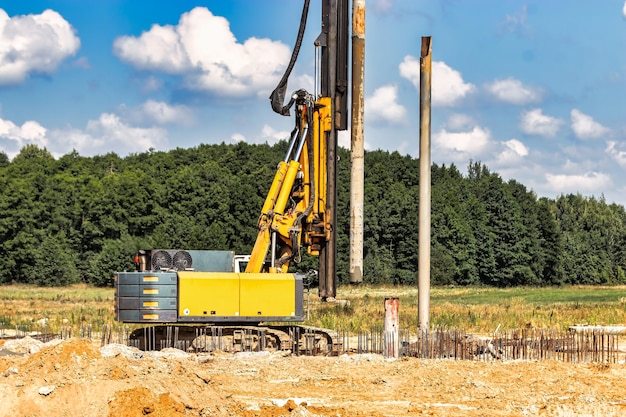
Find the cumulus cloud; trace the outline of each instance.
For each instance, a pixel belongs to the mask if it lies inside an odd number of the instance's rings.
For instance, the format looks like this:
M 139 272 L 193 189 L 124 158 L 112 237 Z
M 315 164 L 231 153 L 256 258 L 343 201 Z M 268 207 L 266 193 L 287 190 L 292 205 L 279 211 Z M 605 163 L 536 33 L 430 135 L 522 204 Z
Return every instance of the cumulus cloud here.
M 4 152 L 11 158 L 18 154 L 22 147 L 29 144 L 33 144 L 46 148 L 55 156 L 59 156 L 75 150 L 84 155 L 93 155 L 122 150 L 127 153 L 144 152 L 151 148 L 162 148 L 166 146 L 168 141 L 166 129 L 158 127 L 139 127 L 122 120 L 118 115 L 110 113 L 104 113 L 96 120 L 90 120 L 84 129 L 75 128 L 70 126 L 56 129 L 49 129 L 34 121 L 28 121 L 19 126 L 11 121 L 0 119 L 0 151 Z
M 565 174 L 546 174 L 547 187 L 556 192 L 574 192 L 598 194 L 600 190 L 605 189 L 612 185 L 612 180 L 608 174 L 596 172 L 590 172 L 583 174 L 575 174 L 571 175 Z
M 267 142 L 268 144 L 272 145 L 282 140 L 288 140 L 290 137 L 290 131 L 278 131 L 268 125 L 264 125 L 262 129 L 261 138 L 263 142 Z
M 571 121 L 571 126 L 576 136 L 580 139 L 594 139 L 601 138 L 610 132 L 610 130 L 594 120 L 591 116 L 583 113 L 579 109 L 574 109 L 570 111 Z
M 140 109 L 147 119 L 160 125 L 169 124 L 188 125 L 192 119 L 191 109 L 189 107 L 182 105 L 171 105 L 167 103 L 153 100 L 148 100 L 141 105 Z
M 74 149 L 84 155 L 102 154 L 117 149 L 121 149 L 128 153 L 137 152 L 144 152 L 151 148 L 161 148 L 167 145 L 167 132 L 164 128 L 154 127 L 143 128 L 131 125 L 121 119 L 118 115 L 110 113 L 104 113 L 96 120 L 90 120 L 84 130 L 70 128 L 58 129 L 50 131 L 50 141 L 55 144 L 54 149 L 59 153 L 66 153 Z
M 231 135 L 231 140 L 236 143 L 243 142 L 247 142 L 247 137 L 246 139 L 245 135 L 239 133 L 235 133 Z
M 626 168 L 626 151 L 618 149 L 618 143 L 614 141 L 609 141 L 605 150 L 605 152 L 621 166 L 621 167 Z
M 238 132 L 233 133 L 230 138 L 234 142 L 262 143 L 266 143 L 270 145 L 273 145 L 283 140 L 289 140 L 290 138 L 291 132 L 287 131 L 277 130 L 270 125 L 264 124 L 259 135 L 253 135 L 253 137 L 248 137 Z
M 623 6 L 622 12 L 625 19 L 626 17 L 626 1 Z
M 440 61 L 436 61 L 432 63 L 432 75 L 431 98 L 433 106 L 454 106 L 458 104 L 465 98 L 477 90 L 473 84 L 464 81 L 461 73 Z M 420 64 L 419 59 L 412 56 L 406 56 L 403 61 L 399 66 L 400 75 L 410 81 L 419 92 L 420 82 Z
M 36 121 L 26 121 L 20 126 L 8 120 L 0 119 L 0 137 L 2 137 L 10 140 L 21 141 L 29 141 L 41 145 L 46 145 L 45 135 L 47 130 Z
M 482 160 L 486 160 L 490 159 L 494 156 L 493 151 L 498 148 L 498 144 L 493 138 L 490 130 L 477 124 L 473 118 L 465 114 L 459 113 L 454 113 L 449 116 L 438 131 L 433 133 L 432 138 L 432 145 L 434 158 L 452 161 L 456 163 L 461 163 L 465 164 L 469 159 Z
M 504 102 L 518 105 L 522 105 L 530 103 L 541 101 L 542 94 L 540 90 L 525 85 L 519 80 L 511 78 L 501 80 L 497 80 L 485 86 L 486 91 L 498 100 Z
M 523 112 L 521 116 L 520 129 L 525 133 L 533 135 L 537 135 L 547 137 L 555 137 L 563 122 L 562 120 L 554 117 L 543 114 L 543 110 L 539 108 Z
M 496 158 L 497 164 L 502 165 L 512 165 L 517 163 L 525 157 L 529 155 L 529 149 L 520 141 L 516 139 L 510 139 L 510 140 L 502 142 L 502 149 Z
M 0 118 L 0 150 L 4 151 L 9 157 L 15 156 L 24 145 L 33 144 L 43 147 L 47 146 L 48 140 L 46 135 L 47 129 L 35 121 L 26 121 L 20 126 L 11 121 Z
M 173 105 L 165 102 L 149 99 L 143 103 L 133 107 L 128 107 L 122 104 L 115 112 L 125 124 L 141 127 L 159 125 L 157 126 L 171 125 L 188 126 L 192 124 L 194 120 L 194 112 L 190 107 L 183 105 Z
M 21 15 L 10 18 L 4 10 L 0 8 L 0 84 L 13 84 L 21 82 L 31 73 L 50 74 L 56 70 L 62 61 L 76 53 L 80 46 L 80 41 L 70 24 L 58 13 L 52 10 L 46 10 L 40 14 Z
M 509 171 L 515 167 L 519 167 L 522 162 L 526 163 L 527 158 L 530 154 L 529 148 L 521 141 L 514 138 L 504 141 L 500 141 L 494 138 L 490 130 L 477 124 L 473 118 L 465 114 L 451 114 L 439 130 L 433 134 L 433 149 L 437 158 L 441 158 L 458 163 L 465 163 L 471 159 L 484 161 L 488 166 L 497 167 L 502 171 Z
M 373 95 L 369 97 L 366 97 L 364 105 L 367 120 L 374 121 L 384 121 L 392 123 L 404 123 L 406 118 L 406 109 L 398 103 L 398 95 L 397 86 L 393 85 L 387 85 L 376 89 Z
M 453 132 L 449 131 L 444 128 L 437 132 L 433 136 L 433 147 L 445 153 L 455 161 L 466 161 L 479 155 L 489 146 L 491 139 L 491 134 L 489 130 L 479 126 L 475 126 L 470 130 L 459 132 Z
M 122 60 L 141 70 L 157 71 L 183 76 L 187 87 L 194 90 L 209 91 L 217 94 L 229 96 L 240 96 L 252 93 L 266 93 L 277 81 L 288 62 L 290 55 L 290 48 L 281 42 L 267 39 L 251 38 L 240 44 L 231 31 L 229 23 L 225 18 L 213 15 L 207 8 L 197 7 L 182 15 L 177 25 L 153 25 L 149 31 L 144 32 L 139 36 L 121 36 L 114 41 L 113 51 Z

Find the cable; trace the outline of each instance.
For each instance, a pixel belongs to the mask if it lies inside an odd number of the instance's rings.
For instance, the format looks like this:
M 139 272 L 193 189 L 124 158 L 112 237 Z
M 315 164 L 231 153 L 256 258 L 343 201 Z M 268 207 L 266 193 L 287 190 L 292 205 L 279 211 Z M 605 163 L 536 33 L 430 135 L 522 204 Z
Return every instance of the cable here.
M 290 116 L 290 111 L 289 110 L 296 98 L 292 97 L 287 105 L 283 105 L 287 88 L 287 81 L 297 59 L 305 30 L 310 0 L 305 0 L 304 4 L 297 38 L 288 67 L 287 68 L 280 81 L 269 97 L 273 111 L 284 116 Z

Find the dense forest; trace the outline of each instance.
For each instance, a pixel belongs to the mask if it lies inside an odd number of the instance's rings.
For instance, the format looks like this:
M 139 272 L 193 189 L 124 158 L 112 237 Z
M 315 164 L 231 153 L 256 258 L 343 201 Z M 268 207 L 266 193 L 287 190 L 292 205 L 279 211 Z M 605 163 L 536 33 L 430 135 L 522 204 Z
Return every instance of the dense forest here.
M 258 215 L 278 162 L 283 159 L 288 145 L 284 142 L 273 145 L 207 145 L 164 152 L 152 151 L 121 157 L 113 153 L 87 158 L 73 152 L 56 159 L 46 150 L 28 144 L 11 160 L 0 152 L 0 283 L 28 283 L 51 286 L 85 282 L 101 286 L 112 285 L 114 271 L 133 269 L 131 258 L 138 248 L 218 249 L 249 253 L 254 242 Z M 623 206 L 579 195 L 562 195 L 555 199 L 539 198 L 518 181 L 505 181 L 480 162 L 470 162 L 464 172 L 453 166 L 432 165 L 432 284 L 439 285 L 539 286 L 570 284 L 626 284 L 626 213 Z M 415 284 L 417 279 L 418 249 L 419 160 L 387 151 L 370 151 L 365 154 L 365 199 L 364 282 L 374 284 Z M 338 283 L 348 283 L 350 154 L 341 148 L 338 166 Z M 305 271 L 316 266 L 316 259 L 306 258 L 292 269 Z

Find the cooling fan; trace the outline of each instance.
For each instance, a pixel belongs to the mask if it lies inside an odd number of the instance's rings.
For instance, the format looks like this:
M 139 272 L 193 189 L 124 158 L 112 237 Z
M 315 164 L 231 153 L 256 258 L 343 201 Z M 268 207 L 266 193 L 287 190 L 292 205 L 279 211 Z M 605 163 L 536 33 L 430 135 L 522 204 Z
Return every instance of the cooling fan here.
M 178 251 L 173 258 L 173 268 L 178 271 L 183 271 L 192 268 L 192 258 L 188 251 Z
M 156 271 L 164 269 L 172 269 L 172 257 L 167 251 L 161 250 L 157 250 L 159 251 L 154 251 L 151 255 L 151 262 L 152 270 Z

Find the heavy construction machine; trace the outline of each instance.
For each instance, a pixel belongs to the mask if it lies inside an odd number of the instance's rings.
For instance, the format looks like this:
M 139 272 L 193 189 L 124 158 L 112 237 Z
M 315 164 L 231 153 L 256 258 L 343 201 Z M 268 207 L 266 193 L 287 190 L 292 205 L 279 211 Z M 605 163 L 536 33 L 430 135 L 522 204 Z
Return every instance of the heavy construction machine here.
M 136 271 L 115 273 L 115 290 L 116 320 L 126 323 L 151 323 L 148 327 L 139 328 L 130 334 L 130 343 L 145 350 L 175 347 L 190 350 L 228 350 L 289 349 L 295 352 L 331 352 L 336 344 L 330 331 L 298 325 L 304 320 L 304 294 L 306 274 L 289 273 L 289 267 L 300 260 L 303 250 L 319 258 L 319 297 L 325 300 L 336 296 L 335 273 L 336 245 L 336 167 L 337 131 L 347 129 L 348 63 L 348 0 L 322 0 L 321 32 L 315 42 L 316 62 L 315 91 L 311 93 L 301 89 L 294 92 L 284 105 L 288 78 L 295 63 L 302 42 L 310 0 L 305 0 L 296 43 L 286 72 L 270 97 L 273 110 L 286 117 L 294 110 L 295 123 L 284 160 L 280 162 L 259 216 L 257 237 L 251 255 L 242 257 L 228 251 L 198 251 L 165 249 L 140 251 L 135 257 Z

